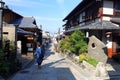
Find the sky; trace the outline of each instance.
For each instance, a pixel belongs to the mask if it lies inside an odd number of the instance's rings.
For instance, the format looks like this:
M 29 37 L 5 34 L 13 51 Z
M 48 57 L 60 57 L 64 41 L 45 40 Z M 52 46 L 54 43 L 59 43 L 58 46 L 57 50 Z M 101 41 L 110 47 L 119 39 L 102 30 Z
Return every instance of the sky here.
M 44 31 L 48 31 L 52 34 L 57 32 L 60 27 L 60 31 L 64 31 L 63 30 L 62 24 L 63 25 L 66 23 L 62 21 L 81 1 L 82 0 L 3 0 L 8 7 L 15 12 L 23 16 L 33 16 L 35 18 L 38 28 L 41 24 L 42 26 L 42 30 Z

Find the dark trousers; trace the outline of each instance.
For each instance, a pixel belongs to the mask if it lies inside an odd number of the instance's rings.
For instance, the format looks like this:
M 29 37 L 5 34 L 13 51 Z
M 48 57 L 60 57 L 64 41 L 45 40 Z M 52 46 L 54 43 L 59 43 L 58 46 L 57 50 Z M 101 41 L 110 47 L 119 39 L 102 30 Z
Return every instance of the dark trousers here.
M 38 65 L 42 65 L 41 64 L 43 60 L 42 58 L 37 58 L 37 61 Z

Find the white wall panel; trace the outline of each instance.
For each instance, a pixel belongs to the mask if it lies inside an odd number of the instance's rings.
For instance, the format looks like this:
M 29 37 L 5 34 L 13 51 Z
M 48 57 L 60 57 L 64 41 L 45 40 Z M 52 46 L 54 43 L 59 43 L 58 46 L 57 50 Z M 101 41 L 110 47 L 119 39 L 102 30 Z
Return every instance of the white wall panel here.
M 106 14 L 113 15 L 113 2 L 111 1 L 104 1 L 103 8 L 103 14 Z
M 111 21 L 109 20 L 112 18 L 108 17 L 103 16 L 103 21 Z

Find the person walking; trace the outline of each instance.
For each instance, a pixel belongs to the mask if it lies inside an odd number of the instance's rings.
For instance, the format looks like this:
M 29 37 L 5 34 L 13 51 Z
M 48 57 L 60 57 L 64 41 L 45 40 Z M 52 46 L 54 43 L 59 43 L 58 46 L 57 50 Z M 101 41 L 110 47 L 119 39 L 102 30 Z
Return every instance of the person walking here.
M 38 67 L 39 69 L 41 64 L 43 60 L 43 59 L 41 51 L 41 47 L 40 43 L 37 43 L 37 47 L 35 51 L 35 55 L 36 61 L 38 65 Z
M 54 49 L 57 53 L 58 49 L 58 45 L 57 38 L 53 38 L 54 45 Z

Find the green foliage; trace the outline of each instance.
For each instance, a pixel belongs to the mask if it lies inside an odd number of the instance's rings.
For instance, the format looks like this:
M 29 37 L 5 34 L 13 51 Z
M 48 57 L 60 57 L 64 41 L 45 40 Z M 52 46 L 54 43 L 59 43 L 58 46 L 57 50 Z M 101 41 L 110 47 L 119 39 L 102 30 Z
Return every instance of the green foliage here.
M 82 62 L 86 57 L 86 53 L 83 53 L 79 55 L 79 62 L 82 63 Z
M 70 46 L 70 41 L 68 37 L 66 38 L 61 40 L 59 44 L 60 49 L 63 51 L 69 50 Z
M 4 54 L 3 50 L 0 50 L 0 75 L 4 77 L 4 76 L 7 77 L 9 72 L 9 62 L 4 59 Z
M 10 51 L 14 51 L 15 49 L 15 45 L 14 41 L 10 41 Z
M 83 32 L 79 30 L 75 30 L 75 31 L 70 37 L 70 42 L 71 48 L 70 46 L 70 51 L 78 55 L 78 54 L 82 53 L 87 52 L 87 44 L 85 38 L 85 36 Z
M 70 37 L 66 37 L 66 38 L 61 40 L 59 44 L 60 49 L 63 51 L 69 50 L 70 51 L 73 53 L 76 53 L 74 54 L 78 55 L 82 53 L 86 53 L 87 51 L 87 44 L 85 38 L 86 40 L 84 33 L 83 32 L 79 30 L 75 30 L 75 32 L 73 32 L 73 35 L 72 33 Z
M 13 41 L 11 41 L 6 37 L 4 35 L 3 40 L 3 48 L 4 48 L 7 41 L 9 42 L 10 50 L 9 48 L 10 52 L 14 52 L 15 50 L 15 42 Z
M 85 57 L 84 60 L 95 67 L 97 67 L 95 66 L 99 63 L 98 62 L 96 59 L 92 58 Z
M 7 57 L 2 49 L 1 51 L 0 49 L 0 74 L 2 77 L 6 79 L 7 78 L 11 75 L 17 71 L 21 69 L 21 64 L 18 59 L 14 58 L 7 58 Z M 11 54 L 11 53 L 10 52 L 10 54 Z M 11 57 L 12 57 L 12 56 L 11 55 Z
M 9 74 L 10 66 L 9 68 L 10 64 L 8 61 L 0 61 L 0 75 L 4 77 L 5 78 L 7 78 L 8 77 L 10 73 Z
M 2 58 L 4 54 L 2 49 L 0 49 L 0 60 Z
M 10 41 L 6 36 L 3 37 L 3 41 L 2 48 L 4 48 L 0 50 L 0 76 L 1 76 L 6 79 L 16 72 L 21 69 L 21 64 L 17 58 L 16 57 L 15 46 L 15 42 L 14 41 Z
M 79 61 L 81 64 L 83 60 L 87 62 L 95 67 L 97 67 L 95 66 L 99 63 L 98 62 L 96 59 L 92 58 L 86 56 L 86 53 L 83 53 L 79 55 Z

